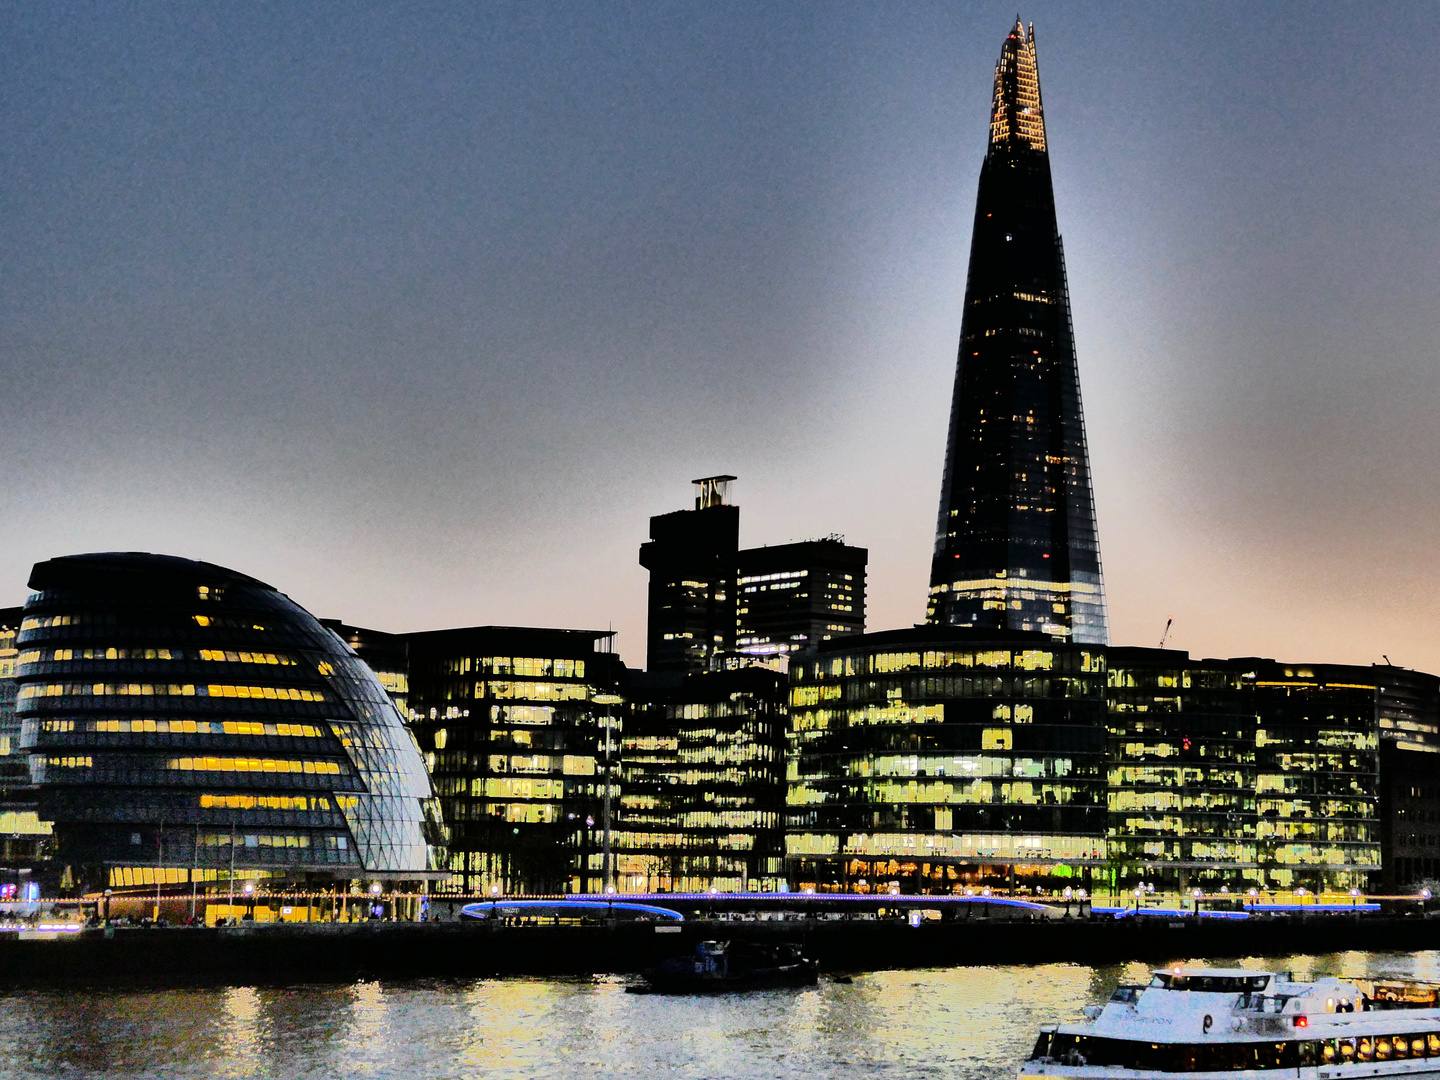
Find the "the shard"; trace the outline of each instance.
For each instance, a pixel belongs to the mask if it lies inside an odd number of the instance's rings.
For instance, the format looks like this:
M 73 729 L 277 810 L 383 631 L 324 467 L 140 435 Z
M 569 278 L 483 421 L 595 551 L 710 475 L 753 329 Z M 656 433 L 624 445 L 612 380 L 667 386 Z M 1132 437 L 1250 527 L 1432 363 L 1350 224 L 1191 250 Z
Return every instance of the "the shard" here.
M 1018 21 L 1003 45 L 996 73 L 988 149 L 980 175 L 927 617 L 931 623 L 989 629 L 1031 630 L 1079 643 L 1108 643 L 1107 617 L 1061 238 L 1057 225 L 1033 34 Z

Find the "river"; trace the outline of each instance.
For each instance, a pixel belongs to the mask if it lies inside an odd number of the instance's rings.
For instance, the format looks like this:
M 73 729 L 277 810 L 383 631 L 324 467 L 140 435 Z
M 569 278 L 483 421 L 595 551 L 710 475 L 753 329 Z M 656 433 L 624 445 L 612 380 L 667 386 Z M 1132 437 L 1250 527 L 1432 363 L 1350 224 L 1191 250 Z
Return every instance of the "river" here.
M 1013 1076 L 1042 1022 L 1077 1016 L 1083 1004 L 1103 1001 L 1117 982 L 1147 979 L 1146 964 L 1094 968 L 1068 964 L 891 971 L 856 975 L 848 985 L 824 979 L 818 988 L 699 998 L 627 995 L 623 979 L 509 979 L 163 991 L 26 991 L 0 996 L 0 1077 L 105 1077 L 214 1080 L 222 1078 L 404 1078 L 410 1080 L 465 1078 L 771 1078 L 939 1077 L 978 1080 Z M 1215 961 L 1305 974 L 1398 975 L 1440 980 L 1440 953 L 1380 954 L 1350 952 L 1320 956 Z

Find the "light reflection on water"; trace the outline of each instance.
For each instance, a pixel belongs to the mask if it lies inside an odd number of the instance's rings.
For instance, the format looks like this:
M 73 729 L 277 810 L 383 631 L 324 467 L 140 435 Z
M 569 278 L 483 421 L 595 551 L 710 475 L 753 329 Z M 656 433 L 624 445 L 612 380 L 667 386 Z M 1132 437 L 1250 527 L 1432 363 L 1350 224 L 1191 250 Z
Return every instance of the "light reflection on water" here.
M 961 968 L 863 974 L 848 985 L 825 981 L 819 988 L 699 998 L 627 995 L 623 979 L 521 979 L 141 992 L 32 991 L 0 996 L 0 1077 L 275 1078 L 566 1078 L 575 1076 L 641 1078 L 885 1077 L 995 1078 L 1012 1076 L 1043 1022 L 1076 1017 L 1082 1005 L 1105 1000 L 1117 982 L 1145 980 L 1148 964 L 1094 968 L 1078 965 Z M 1401 975 L 1440 980 L 1440 953 L 1348 954 L 1213 962 L 1310 974 Z

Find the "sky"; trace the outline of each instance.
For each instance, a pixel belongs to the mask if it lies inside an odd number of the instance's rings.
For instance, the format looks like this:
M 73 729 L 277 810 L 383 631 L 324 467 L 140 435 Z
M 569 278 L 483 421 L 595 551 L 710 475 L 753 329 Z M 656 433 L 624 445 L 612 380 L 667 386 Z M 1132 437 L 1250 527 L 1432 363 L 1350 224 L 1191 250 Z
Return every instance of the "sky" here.
M 212 561 L 267 580 L 318 615 L 397 632 L 481 623 L 614 628 L 627 663 L 643 664 L 645 573 L 636 560 L 650 516 L 691 505 L 691 478 L 731 472 L 745 546 L 840 533 L 869 550 L 869 628 L 901 627 L 923 619 L 974 202 L 996 59 L 1016 9 L 990 2 L 845 3 L 276 3 L 0 2 L 0 605 L 22 603 L 33 562 L 79 551 L 150 550 Z M 1172 617 L 1169 644 L 1193 654 L 1440 667 L 1440 25 L 1430 4 L 1083 2 L 1031 6 L 1072 303 L 1113 642 L 1153 646 Z

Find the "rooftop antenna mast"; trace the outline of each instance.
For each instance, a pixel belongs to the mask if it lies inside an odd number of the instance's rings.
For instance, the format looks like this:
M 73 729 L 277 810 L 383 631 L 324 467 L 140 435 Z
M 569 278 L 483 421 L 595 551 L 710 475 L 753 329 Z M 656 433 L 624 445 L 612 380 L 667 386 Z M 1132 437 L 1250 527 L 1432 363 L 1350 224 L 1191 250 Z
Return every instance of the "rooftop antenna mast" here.
M 1162 649 L 1165 647 L 1165 644 L 1173 622 L 1173 617 L 1168 617 L 1158 647 Z

